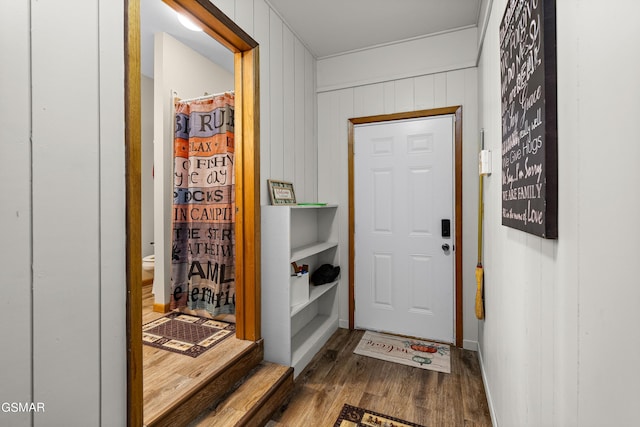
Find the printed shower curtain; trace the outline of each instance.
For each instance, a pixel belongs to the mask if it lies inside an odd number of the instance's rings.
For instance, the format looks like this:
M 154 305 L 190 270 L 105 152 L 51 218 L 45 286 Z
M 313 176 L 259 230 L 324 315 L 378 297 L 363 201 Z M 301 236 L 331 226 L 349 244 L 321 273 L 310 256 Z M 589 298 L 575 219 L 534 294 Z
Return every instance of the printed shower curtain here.
M 190 309 L 212 317 L 235 314 L 235 240 L 234 117 L 234 95 L 230 92 L 212 98 L 187 102 L 175 102 L 174 173 L 172 249 L 171 279 L 172 283 L 171 308 Z

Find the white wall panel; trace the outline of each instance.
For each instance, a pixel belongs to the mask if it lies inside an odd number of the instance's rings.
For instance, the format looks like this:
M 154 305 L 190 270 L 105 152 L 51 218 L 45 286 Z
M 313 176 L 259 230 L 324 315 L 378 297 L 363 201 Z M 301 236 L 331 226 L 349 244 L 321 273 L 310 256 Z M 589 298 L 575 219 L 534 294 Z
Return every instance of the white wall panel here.
M 31 128 L 30 65 L 29 2 L 19 2 L 11 5 L 11 13 L 0 14 L 0 58 L 4 58 L 0 70 L 0 150 L 0 191 L 4 196 L 0 206 L 0 226 L 3 244 L 0 248 L 0 280 L 2 296 L 0 300 L 0 334 L 5 342 L 0 357 L 0 402 L 32 402 L 31 383 L 32 379 L 31 358 L 32 353 L 31 268 L 31 161 L 30 132 Z M 0 413 L 0 425 L 31 426 L 31 416 L 27 413 Z
M 400 112 L 411 111 L 415 110 L 414 105 L 415 105 L 414 100 L 415 93 L 414 84 L 414 79 L 412 78 L 394 81 L 395 100 L 393 112 Z
M 383 103 L 383 108 L 384 114 L 388 114 L 394 112 L 396 107 L 396 89 L 394 80 L 382 83 L 383 87 L 383 97 L 382 95 Z
M 316 61 L 309 51 L 305 49 L 304 74 L 305 83 L 304 87 L 305 97 L 305 102 L 304 106 L 305 114 L 305 128 L 304 133 L 305 148 L 304 173 L 305 193 L 307 200 L 318 201 L 318 159 L 317 130 L 317 108 L 316 110 L 317 100 L 315 94 L 315 68 Z
M 640 89 L 636 76 L 640 65 L 640 55 L 637 50 L 628 51 L 614 48 L 623 40 L 640 40 L 640 31 L 633 21 L 640 11 L 640 4 L 632 1 L 617 2 L 615 9 L 604 9 L 593 3 L 571 0 L 557 3 L 558 110 L 559 238 L 553 242 L 501 226 L 500 168 L 485 183 L 485 222 L 486 320 L 481 323 L 479 333 L 485 379 L 497 425 L 547 426 L 593 426 L 608 425 L 631 426 L 637 424 L 637 414 L 630 402 L 640 399 L 636 354 L 640 353 L 640 342 L 636 338 L 640 315 L 636 307 L 640 297 L 640 290 L 630 278 L 635 276 L 634 266 L 640 254 L 639 246 L 629 236 L 640 236 L 636 212 L 640 207 L 640 193 L 625 191 L 619 184 L 640 181 L 640 171 L 634 164 L 640 154 L 633 122 L 640 113 L 640 103 L 636 95 Z M 492 4 L 479 67 L 481 126 L 485 128 L 485 140 L 493 153 L 494 171 L 501 160 L 500 92 L 498 30 L 507 0 L 497 0 Z M 602 141 L 616 141 L 615 149 L 607 149 Z M 605 349 L 615 341 L 615 357 Z M 616 76 L 612 79 L 610 64 L 616 64 Z
M 282 54 L 283 52 L 283 70 L 282 74 L 283 80 L 283 153 L 283 179 L 289 182 L 293 182 L 295 187 L 295 162 L 296 158 L 295 153 L 295 103 L 296 99 L 295 94 L 295 54 L 294 35 L 288 27 L 283 24 Z M 301 144 L 301 149 L 304 149 L 304 144 Z
M 284 84 L 283 75 L 284 71 L 283 66 L 284 57 L 283 48 L 283 29 L 284 25 L 279 17 L 274 11 L 270 9 L 270 36 L 269 40 L 270 58 L 270 78 L 269 82 L 270 88 L 270 103 L 269 107 L 271 116 L 270 125 L 270 178 L 284 180 Z
M 254 25 L 255 39 L 259 44 L 260 78 L 260 182 L 261 195 L 260 200 L 261 205 L 269 204 L 269 195 L 266 182 L 271 176 L 271 153 L 270 149 L 271 145 L 271 110 L 270 59 L 270 9 L 264 0 L 254 0 L 253 11 L 254 9 Z
M 435 103 L 434 82 L 434 75 L 426 75 L 422 76 L 414 77 L 414 86 L 415 92 L 414 97 L 415 105 L 415 109 L 418 110 L 430 109 L 434 107 Z
M 305 130 L 306 126 L 305 117 L 306 110 L 305 97 L 305 49 L 303 44 L 297 38 L 294 41 L 294 68 L 293 66 L 294 76 L 293 80 L 294 86 L 294 101 L 292 105 L 296 106 L 290 119 L 294 128 L 294 132 L 292 144 L 294 148 L 294 155 L 293 164 L 294 173 L 293 182 L 300 184 L 295 187 L 296 196 L 298 201 L 307 201 L 311 200 L 306 192 L 305 181 L 305 159 L 307 146 L 305 142 Z
M 384 95 L 384 84 L 382 83 L 356 87 L 354 89 L 354 113 L 356 117 L 380 114 L 384 111 L 385 98 Z
M 234 20 L 244 31 L 255 39 L 254 18 L 254 2 L 251 0 L 241 0 L 235 2 L 235 18 Z
M 92 426 L 100 424 L 100 195 L 100 121 L 99 38 L 96 24 L 99 20 L 98 1 L 75 1 L 72 5 L 76 13 L 86 19 L 78 20 L 74 14 L 62 13 L 56 4 L 34 2 L 31 6 L 32 30 L 32 96 L 33 258 L 33 400 L 46 403 L 46 412 L 34 414 L 34 425 Z M 74 385 L 69 378 L 82 378 L 81 386 Z M 69 401 L 74 403 L 73 416 L 68 410 Z M 71 93 L 83 95 L 79 99 Z
M 350 87 L 437 73 L 463 68 L 475 66 L 477 50 L 477 32 L 476 28 L 471 28 L 454 32 L 421 38 L 405 42 L 367 49 L 351 53 L 322 58 L 318 59 L 318 91 L 327 91 Z
M 317 120 L 316 116 L 315 67 L 315 59 L 282 19 L 264 0 L 253 0 L 255 37 L 260 45 L 261 83 L 261 109 L 260 113 L 261 131 L 261 204 L 269 204 L 270 200 L 266 183 L 267 179 L 283 180 L 293 182 L 297 198 L 301 201 L 317 201 L 317 140 L 315 134 Z
M 124 54 L 122 50 L 124 28 L 122 7 L 116 7 L 109 1 L 101 1 L 99 5 L 100 27 L 99 39 L 100 53 L 100 76 L 114 76 L 113 80 L 100 78 L 100 130 L 100 272 L 100 366 L 100 426 L 125 425 L 127 409 L 126 384 L 126 359 L 123 354 L 126 344 L 126 316 L 125 312 L 126 302 L 126 243 L 124 239 L 126 232 L 125 217 L 126 205 L 125 194 L 122 190 L 125 186 L 125 146 L 122 142 L 124 138 Z

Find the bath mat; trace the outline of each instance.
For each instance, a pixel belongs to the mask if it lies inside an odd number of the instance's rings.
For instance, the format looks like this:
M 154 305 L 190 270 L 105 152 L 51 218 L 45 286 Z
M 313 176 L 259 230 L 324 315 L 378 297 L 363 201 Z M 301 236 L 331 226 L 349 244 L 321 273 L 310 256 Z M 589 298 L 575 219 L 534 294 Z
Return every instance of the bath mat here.
M 357 354 L 415 367 L 447 373 L 451 373 L 450 360 L 450 349 L 449 345 L 398 336 L 368 331 L 366 331 L 353 353 Z
M 175 312 L 171 312 L 165 316 L 143 325 L 143 343 L 150 346 L 177 353 L 190 356 L 195 358 L 235 333 L 235 324 Z
M 373 427 L 424 427 L 424 426 L 406 421 L 379 413 L 346 404 L 345 403 L 339 416 L 334 425 L 334 427 L 358 427 L 362 426 Z

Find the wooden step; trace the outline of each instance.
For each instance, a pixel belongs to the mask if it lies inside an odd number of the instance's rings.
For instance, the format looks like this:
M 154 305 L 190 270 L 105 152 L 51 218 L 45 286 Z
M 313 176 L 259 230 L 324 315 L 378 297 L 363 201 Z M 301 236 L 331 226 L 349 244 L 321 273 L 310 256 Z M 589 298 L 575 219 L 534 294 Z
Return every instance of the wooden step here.
M 189 426 L 192 427 L 235 426 L 262 427 L 267 423 L 274 412 L 279 409 L 282 404 L 289 396 L 294 386 L 293 375 L 293 368 L 262 361 L 249 375 L 236 385 L 237 387 L 229 394 L 227 398 L 214 408 L 204 413 Z
M 219 358 L 214 370 L 203 375 L 196 373 L 198 381 L 191 381 L 188 386 L 171 393 L 166 389 L 161 396 L 150 395 L 145 397 L 145 410 L 144 419 L 146 427 L 180 427 L 185 426 L 199 416 L 203 409 L 215 405 L 223 399 L 234 386 L 238 382 L 257 367 L 263 359 L 264 352 L 262 340 L 256 343 L 243 341 L 247 344 L 243 350 L 235 354 L 231 358 L 223 357 Z M 147 410 L 150 405 L 146 399 L 166 399 L 168 394 L 173 398 L 169 401 L 163 402 L 152 410 Z M 232 345 L 232 339 L 228 339 L 210 352 L 223 350 L 227 344 Z

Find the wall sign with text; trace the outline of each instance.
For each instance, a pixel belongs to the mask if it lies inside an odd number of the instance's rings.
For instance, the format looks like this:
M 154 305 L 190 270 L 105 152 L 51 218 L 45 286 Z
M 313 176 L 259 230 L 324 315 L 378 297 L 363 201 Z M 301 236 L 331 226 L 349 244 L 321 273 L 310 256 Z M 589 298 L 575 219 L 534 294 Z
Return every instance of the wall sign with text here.
M 500 27 L 501 112 L 502 116 L 502 224 L 545 238 L 558 238 L 557 219 L 557 119 L 556 60 L 556 21 L 555 0 L 509 0 Z

